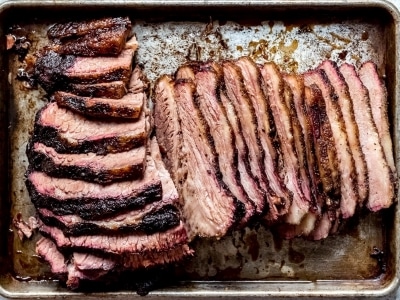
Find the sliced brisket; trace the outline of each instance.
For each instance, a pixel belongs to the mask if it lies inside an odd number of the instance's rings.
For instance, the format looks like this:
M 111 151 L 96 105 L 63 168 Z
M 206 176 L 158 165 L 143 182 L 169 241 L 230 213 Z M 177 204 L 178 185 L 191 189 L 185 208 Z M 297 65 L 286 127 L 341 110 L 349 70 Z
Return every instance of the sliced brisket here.
M 290 224 L 300 224 L 301 220 L 308 211 L 310 204 L 309 200 L 305 197 L 301 188 L 300 169 L 299 161 L 297 157 L 296 148 L 290 110 L 286 103 L 285 97 L 291 96 L 289 95 L 285 95 L 285 85 L 282 77 L 277 67 L 274 63 L 266 63 L 261 69 L 261 74 L 262 74 L 266 90 L 265 89 L 266 94 L 269 98 L 272 113 L 275 123 L 280 143 L 284 161 L 285 183 L 287 187 L 293 194 L 293 201 L 289 209 L 288 215 L 284 219 Z
M 95 153 L 73 154 L 61 154 L 56 152 L 53 148 L 46 146 L 41 143 L 37 142 L 30 145 L 27 151 L 27 155 L 32 168 L 36 170 L 42 171 L 51 176 L 77 179 L 104 184 L 114 181 L 133 179 L 141 177 L 145 169 L 146 155 L 146 147 L 142 146 L 125 152 L 115 153 L 111 153 L 104 155 L 96 155 Z
M 98 83 L 88 84 L 84 84 L 74 83 L 68 84 L 61 88 L 66 91 L 72 93 L 79 96 L 88 97 L 93 97 L 115 99 L 119 99 L 123 97 L 127 93 L 127 89 L 126 84 L 122 81 L 114 81 L 112 82 Z
M 77 57 L 70 55 L 61 55 L 52 50 L 48 50 L 40 55 L 35 64 L 34 74 L 41 86 L 49 93 L 58 90 L 62 90 L 71 83 L 88 84 L 92 84 L 104 82 L 122 81 L 128 84 L 132 70 L 132 62 L 134 50 L 130 49 L 124 49 L 118 57 Z
M 269 199 L 273 199 L 277 202 L 270 201 L 268 216 L 269 220 L 274 220 L 287 213 L 290 203 L 290 197 L 289 192 L 285 186 L 283 180 L 280 176 L 280 168 L 282 157 L 278 149 L 280 148 L 276 133 L 275 125 L 273 121 L 269 100 L 265 95 L 263 89 L 263 85 L 260 71 L 256 64 L 248 57 L 243 57 L 234 62 L 240 69 L 243 76 L 243 82 L 254 110 L 257 122 L 258 136 L 264 152 L 264 160 L 263 165 L 269 182 L 269 186 L 273 192 L 269 194 Z M 278 197 L 273 197 L 274 194 Z
M 381 79 L 378 73 L 376 64 L 369 60 L 362 65 L 359 71 L 359 76 L 363 84 L 368 90 L 370 99 L 372 116 L 378 131 L 379 137 L 387 162 L 392 172 L 393 176 L 397 177 L 395 164 L 393 154 L 393 149 L 389 126 L 388 113 L 387 91 L 384 83 Z
M 85 219 L 97 219 L 104 218 L 115 213 L 130 209 L 141 208 L 147 204 L 161 199 L 162 193 L 161 181 L 153 160 L 149 156 L 146 163 L 147 166 L 143 178 L 137 180 L 117 182 L 106 185 L 102 185 L 79 180 L 50 177 L 43 172 L 33 171 L 28 171 L 26 183 L 33 203 L 38 208 L 47 208 L 57 214 L 76 214 Z
M 388 207 L 393 203 L 394 195 L 394 186 L 392 180 L 391 172 L 384 153 L 376 126 L 372 116 L 371 107 L 368 90 L 363 84 L 357 74 L 354 67 L 348 64 L 343 64 L 340 68 L 340 72 L 342 73 L 349 88 L 350 95 L 354 105 L 357 109 L 354 110 L 355 120 L 358 126 L 360 138 L 361 147 L 365 157 L 368 171 L 369 191 L 367 206 L 370 210 L 375 211 Z
M 195 86 L 192 81 L 184 80 L 178 80 L 175 84 L 175 100 L 177 104 L 181 126 L 183 141 L 183 147 L 185 163 L 187 170 L 186 180 L 182 182 L 176 182 L 178 190 L 184 199 L 183 208 L 183 214 L 187 225 L 189 229 L 189 236 L 216 237 L 223 237 L 234 224 L 236 220 L 235 215 L 237 211 L 237 201 L 226 188 L 219 170 L 217 158 L 214 146 L 214 142 L 210 134 L 210 130 L 197 109 L 195 103 L 198 99 L 195 93 Z
M 357 180 L 359 199 L 361 203 L 365 201 L 368 195 L 368 185 L 367 168 L 364 156 L 361 149 L 359 131 L 354 115 L 353 103 L 349 93 L 348 87 L 336 64 L 332 61 L 326 60 L 318 67 L 324 70 L 330 82 L 331 83 L 338 98 L 337 100 L 341 110 L 347 133 L 350 150 L 355 163 L 355 168 L 357 176 Z
M 101 154 L 126 151 L 145 144 L 149 129 L 144 112 L 137 121 L 124 122 L 91 120 L 87 119 L 64 108 L 60 108 L 55 101 L 47 105 L 39 111 L 36 117 L 34 132 L 32 139 L 35 142 L 41 142 L 47 146 L 52 147 L 59 153 L 84 153 L 93 152 Z
M 356 185 L 357 176 L 355 170 L 354 160 L 350 149 L 345 125 L 341 110 L 338 101 L 338 97 L 335 93 L 334 89 L 329 80 L 326 74 L 323 70 L 319 69 L 304 74 L 305 85 L 309 86 L 315 84 L 321 90 L 325 103 L 327 116 L 328 116 L 338 160 L 338 178 L 340 181 L 340 210 L 343 218 L 347 218 L 353 216 L 355 211 L 356 206 L 359 201 L 357 188 Z
M 36 253 L 49 263 L 52 273 L 64 277 L 67 273 L 67 267 L 66 260 L 61 252 L 59 252 L 54 242 L 47 238 L 42 237 L 36 244 Z
M 227 118 L 219 97 L 219 83 L 217 75 L 212 67 L 199 64 L 196 66 L 183 66 L 177 72 L 176 79 L 192 79 L 196 85 L 196 89 L 199 99 L 197 100 L 199 112 L 208 125 L 211 135 L 213 139 L 220 169 L 222 174 L 222 179 L 232 193 L 237 199 L 245 204 L 245 215 L 241 222 L 244 226 L 254 214 L 255 210 L 255 205 L 247 195 L 240 182 L 240 175 L 237 168 L 237 152 L 235 148 L 233 132 Z
M 136 119 L 140 116 L 145 99 L 145 93 L 135 93 L 137 94 L 129 93 L 122 98 L 118 99 L 96 98 L 79 96 L 69 93 L 57 91 L 53 94 L 52 99 L 54 99 L 60 107 L 65 107 L 83 115 L 99 118 L 111 118 L 132 119 Z
M 165 251 L 174 247 L 187 243 L 187 237 L 186 230 L 182 222 L 179 225 L 166 231 L 151 234 L 139 233 L 126 234 L 78 236 L 73 236 L 67 237 L 61 230 L 56 227 L 51 227 L 42 223 L 39 228 L 39 231 L 45 236 L 53 240 L 59 249 L 84 250 L 96 253 L 124 254 L 129 253 L 139 253 L 144 254 L 148 252 L 158 252 Z

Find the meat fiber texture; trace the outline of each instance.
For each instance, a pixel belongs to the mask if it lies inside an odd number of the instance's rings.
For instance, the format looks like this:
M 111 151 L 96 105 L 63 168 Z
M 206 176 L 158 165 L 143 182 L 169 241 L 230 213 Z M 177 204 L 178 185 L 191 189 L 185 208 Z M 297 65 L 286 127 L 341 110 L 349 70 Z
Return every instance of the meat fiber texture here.
M 325 61 L 317 68 L 302 74 L 283 74 L 272 61 L 258 66 L 247 56 L 233 61 L 213 62 L 190 62 L 180 67 L 173 76 L 164 74 L 156 81 L 153 94 L 155 130 L 166 165 L 182 198 L 182 211 L 188 227 L 190 239 L 197 236 L 220 238 L 233 229 L 242 227 L 255 221 L 260 221 L 275 228 L 285 239 L 300 236 L 318 240 L 336 232 L 342 220 L 353 218 L 365 207 L 373 212 L 390 207 L 395 199 L 397 181 L 387 109 L 387 94 L 385 85 L 373 62 L 365 62 L 358 72 L 353 66 L 345 64 L 339 67 L 332 61 Z
M 140 66 L 133 66 L 133 57 L 138 44 L 131 32 L 131 21 L 127 18 L 104 18 L 104 19 L 53 25 L 47 33 L 52 42 L 40 53 L 35 66 L 35 74 L 39 83 L 49 94 L 50 102 L 36 114 L 33 136 L 26 147 L 30 165 L 26 174 L 26 184 L 39 219 L 39 232 L 46 237 L 39 240 L 35 251 L 49 263 L 53 273 L 73 289 L 79 288 L 82 281 L 95 281 L 104 280 L 122 271 L 131 271 L 157 267 L 178 262 L 194 253 L 188 245 L 188 235 L 180 214 L 180 197 L 159 153 L 159 147 L 156 138 L 150 139 L 151 125 L 148 102 L 149 84 Z

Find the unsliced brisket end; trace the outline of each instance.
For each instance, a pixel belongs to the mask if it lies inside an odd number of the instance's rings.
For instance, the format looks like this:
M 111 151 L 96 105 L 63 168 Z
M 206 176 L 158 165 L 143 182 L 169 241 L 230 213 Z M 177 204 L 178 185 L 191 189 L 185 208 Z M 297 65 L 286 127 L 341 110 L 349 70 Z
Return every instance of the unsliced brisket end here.
M 234 196 L 245 205 L 245 214 L 243 218 L 240 222 L 241 225 L 246 225 L 255 212 L 255 206 L 246 193 L 241 184 L 239 174 L 237 167 L 237 152 L 235 148 L 233 133 L 228 121 L 219 96 L 219 79 L 211 67 L 199 64 L 195 67 L 184 66 L 179 69 L 177 73 L 177 79 L 193 79 L 196 85 L 196 89 L 199 99 L 197 100 L 199 112 L 208 125 L 211 135 L 213 139 L 218 160 L 219 167 L 221 171 L 223 181 Z M 188 73 L 186 77 L 178 76 L 179 73 Z M 183 71 L 184 67 L 188 70 Z
M 162 193 L 161 181 L 153 160 L 148 157 L 146 164 L 147 166 L 143 178 L 137 180 L 117 182 L 106 185 L 102 185 L 79 180 L 50 177 L 42 172 L 28 170 L 26 184 L 31 197 L 32 201 L 37 208 L 47 208 L 57 214 L 76 214 L 85 219 L 100 219 L 118 212 L 123 212 L 124 210 L 142 208 L 147 204 L 161 199 Z
M 390 133 L 388 114 L 388 108 L 387 91 L 384 82 L 379 76 L 376 64 L 371 61 L 368 61 L 363 64 L 359 70 L 359 76 L 363 84 L 368 90 L 370 99 L 372 116 L 376 126 L 384 153 L 385 157 L 394 177 L 397 178 L 396 169 L 393 154 L 393 148 Z
M 61 230 L 56 227 L 51 227 L 42 223 L 39 228 L 39 231 L 45 236 L 53 240 L 59 249 L 67 249 L 79 251 L 90 251 L 94 253 L 105 253 L 116 254 L 139 253 L 144 254 L 147 252 L 161 252 L 183 244 L 187 244 L 187 237 L 186 230 L 182 222 L 179 225 L 166 231 L 154 233 L 149 235 L 144 233 L 121 234 L 107 235 L 73 236 L 67 237 Z
M 115 99 L 119 99 L 123 97 L 128 91 L 125 82 L 121 81 L 115 81 L 111 82 L 102 83 L 84 84 L 74 83 L 68 84 L 62 88 L 66 91 L 79 96 L 88 97 L 93 97 Z
M 27 154 L 31 167 L 36 170 L 42 171 L 51 176 L 77 179 L 104 184 L 116 181 L 133 179 L 142 177 L 145 169 L 146 155 L 146 147 L 142 146 L 125 152 L 117 153 L 111 153 L 104 155 L 96 155 L 95 153 L 77 154 L 62 154 L 58 153 L 52 148 L 38 142 L 28 145 Z
M 91 120 L 87 119 L 64 108 L 59 107 L 54 101 L 45 106 L 37 113 L 34 130 L 32 138 L 33 142 L 41 142 L 47 146 L 52 147 L 59 153 L 84 153 L 93 152 L 100 154 L 126 151 L 145 144 L 148 136 L 148 126 L 145 114 L 141 114 L 139 119 L 134 121 L 126 122 Z
M 175 84 L 175 98 L 181 123 L 185 164 L 188 166 L 186 178 L 183 182 L 176 182 L 178 190 L 184 199 L 183 208 L 183 216 L 188 227 L 190 237 L 198 236 L 205 237 L 222 237 L 231 229 L 235 222 L 235 214 L 237 210 L 237 201 L 226 188 L 219 173 L 218 164 L 213 141 L 210 132 L 198 111 L 195 103 L 198 99 L 195 93 L 195 86 L 191 80 L 178 80 Z
M 283 79 L 277 67 L 274 63 L 267 63 L 261 67 L 261 71 L 266 89 L 266 92 L 270 100 L 270 104 L 278 135 L 280 141 L 281 149 L 283 155 L 285 183 L 287 187 L 293 194 L 293 200 L 288 213 L 284 220 L 290 224 L 300 224 L 301 220 L 308 211 L 310 206 L 308 199 L 306 199 L 301 188 L 300 173 L 299 167 L 300 169 L 299 161 L 297 157 L 293 128 L 289 107 L 287 106 L 285 97 L 292 96 L 285 94 L 285 87 Z
M 59 91 L 54 93 L 52 97 L 60 107 L 65 107 L 83 115 L 99 118 L 110 118 L 133 119 L 137 119 L 141 114 L 145 98 L 145 93 L 139 93 L 135 94 L 131 93 L 126 94 L 122 99 L 116 99 L 96 98 L 79 96 L 69 93 Z
M 340 210 L 343 218 L 348 218 L 354 215 L 355 209 L 358 202 L 359 204 L 358 192 L 356 188 L 356 175 L 354 161 L 349 145 L 346 128 L 339 104 L 338 103 L 338 97 L 335 93 L 334 89 L 329 80 L 325 72 L 320 69 L 315 70 L 304 74 L 304 79 L 307 86 L 314 84 L 318 86 L 322 93 L 325 103 L 327 114 L 331 128 L 334 143 L 336 150 L 338 161 L 338 178 L 340 181 Z
M 350 150 L 354 160 L 357 177 L 358 192 L 360 203 L 363 203 L 366 199 L 368 195 L 368 182 L 366 162 L 360 144 L 359 130 L 355 120 L 354 113 L 353 103 L 349 93 L 348 87 L 336 63 L 327 59 L 318 67 L 324 70 L 338 97 L 338 102 L 341 110 L 347 133 Z
M 54 242 L 47 238 L 42 237 L 36 244 L 36 253 L 46 261 L 48 262 L 51 268 L 52 273 L 59 276 L 64 277 L 66 276 L 68 271 L 67 266 L 66 260 L 63 254 L 59 252 Z
M 70 37 L 67 39 L 57 40 L 59 39 L 54 40 L 50 47 L 57 52 L 63 55 L 88 56 L 118 56 L 125 47 L 125 44 L 130 33 L 130 28 L 123 25 L 121 26 L 117 26 L 99 29 L 89 32 L 85 35 L 76 37 Z
M 180 220 L 180 214 L 176 207 L 171 205 L 167 205 L 155 211 L 148 212 L 144 214 L 139 211 L 126 212 L 115 216 L 100 220 L 85 220 L 77 215 L 57 215 L 45 208 L 39 208 L 38 213 L 44 224 L 51 226 L 55 226 L 61 229 L 66 236 L 75 235 L 73 236 L 84 235 L 109 234 L 133 232 L 138 232 L 138 231 L 149 234 L 157 232 L 162 232 L 179 224 Z
M 132 70 L 132 61 L 134 50 L 130 49 L 124 49 L 118 57 L 107 57 L 103 56 L 95 57 L 77 57 L 70 55 L 61 55 L 53 50 L 47 50 L 42 53 L 36 61 L 34 71 L 34 76 L 42 87 L 49 93 L 58 90 L 62 90 L 71 83 L 88 84 L 100 83 L 105 82 L 122 81 L 127 84 L 130 78 Z
M 390 169 L 384 154 L 377 129 L 372 116 L 371 107 L 368 90 L 362 83 L 356 72 L 354 67 L 348 64 L 342 64 L 339 71 L 342 73 L 349 88 L 350 95 L 356 108 L 354 111 L 355 119 L 359 129 L 361 147 L 365 157 L 368 171 L 369 191 L 367 206 L 370 210 L 375 211 L 389 207 L 393 202 L 395 192 Z
M 283 180 L 280 176 L 280 168 L 282 157 L 279 151 L 276 150 L 280 148 L 276 133 L 276 129 L 273 120 L 269 101 L 264 92 L 262 79 L 260 71 L 256 64 L 249 57 L 243 57 L 234 62 L 240 69 L 243 76 L 243 81 L 256 117 L 259 139 L 264 152 L 264 160 L 263 164 L 271 191 L 268 196 L 270 200 L 269 210 L 267 218 L 274 220 L 287 213 L 290 204 L 290 200 L 289 192 L 285 186 Z
M 52 25 L 48 30 L 47 34 L 50 39 L 64 39 L 73 37 L 82 36 L 94 31 L 101 29 L 109 29 L 115 27 L 119 27 L 123 26 L 130 30 L 132 25 L 128 17 L 109 17 L 96 20 L 82 21 L 77 22 L 59 23 Z

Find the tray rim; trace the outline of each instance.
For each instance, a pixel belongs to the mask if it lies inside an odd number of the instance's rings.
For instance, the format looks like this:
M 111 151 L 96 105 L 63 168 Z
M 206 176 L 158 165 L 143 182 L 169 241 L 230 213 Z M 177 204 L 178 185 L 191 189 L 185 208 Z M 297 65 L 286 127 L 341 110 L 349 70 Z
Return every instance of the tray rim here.
M 237 299 L 243 297 L 314 297 L 339 298 L 356 296 L 360 297 L 384 297 L 396 292 L 400 284 L 400 206 L 395 203 L 393 223 L 396 227 L 391 231 L 394 238 L 394 258 L 395 266 L 390 278 L 385 285 L 380 284 L 379 279 L 357 280 L 321 280 L 315 281 L 297 280 L 293 281 L 285 280 L 273 281 L 269 280 L 255 281 L 224 281 L 223 283 L 214 281 L 190 281 L 188 285 L 161 289 L 151 292 L 146 299 L 164 298 L 185 299 L 192 297 L 197 297 Z M 84 0 L 85 4 L 94 8 L 98 6 L 105 7 L 122 5 L 141 8 L 180 6 L 210 7 L 215 6 L 252 6 L 275 7 L 330 8 L 334 7 L 341 8 L 369 8 L 374 7 L 386 10 L 392 17 L 394 21 L 395 40 L 395 52 L 394 57 L 396 62 L 394 83 L 395 109 L 393 145 L 396 153 L 400 155 L 400 126 L 399 122 L 400 112 L 399 102 L 400 98 L 400 82 L 399 77 L 400 68 L 400 0 L 371 0 L 367 1 L 359 0 L 280 0 L 250 0 L 246 1 L 222 0 L 115 0 L 108 1 L 94 0 Z M 35 297 L 46 298 L 61 298 L 68 297 L 72 299 L 80 299 L 84 297 L 95 297 L 95 299 L 104 297 L 121 298 L 137 296 L 134 292 L 126 291 L 88 294 L 54 290 L 48 291 L 52 284 L 32 281 L 28 285 L 37 287 L 43 292 L 17 292 L 8 290 L 0 284 L 0 299 L 26 299 Z M 0 0 L 0 15 L 12 8 L 22 8 L 34 5 L 38 8 L 44 8 L 56 5 L 71 8 L 82 5 L 82 1 L 76 0 Z M 397 157 L 397 166 L 399 170 L 400 157 Z M 265 284 L 268 284 L 268 290 L 265 290 Z

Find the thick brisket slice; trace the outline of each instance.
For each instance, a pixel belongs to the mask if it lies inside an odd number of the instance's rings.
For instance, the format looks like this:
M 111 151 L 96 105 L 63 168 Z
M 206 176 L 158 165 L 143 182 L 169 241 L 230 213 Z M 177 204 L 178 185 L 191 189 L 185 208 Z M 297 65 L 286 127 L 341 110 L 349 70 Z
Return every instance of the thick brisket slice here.
M 132 69 L 132 61 L 134 50 L 130 49 L 124 49 L 118 57 L 77 57 L 70 55 L 61 55 L 52 50 L 45 51 L 37 60 L 35 64 L 34 74 L 38 81 L 45 90 L 50 93 L 56 90 L 62 90 L 71 83 L 89 84 L 105 82 L 122 81 L 128 84 Z
M 143 178 L 137 180 L 118 182 L 106 185 L 102 185 L 78 180 L 50 177 L 44 173 L 35 171 L 28 171 L 26 183 L 33 203 L 38 208 L 47 208 L 58 214 L 76 214 L 85 219 L 97 219 L 104 218 L 115 213 L 130 209 L 141 208 L 147 204 L 161 199 L 162 190 L 161 183 L 158 173 L 153 160 L 149 156 L 146 163 L 147 166 Z
M 379 136 L 387 162 L 394 176 L 397 177 L 393 154 L 393 150 L 388 118 L 388 110 L 387 91 L 384 83 L 379 76 L 376 65 L 371 60 L 362 65 L 359 71 L 359 76 L 363 84 L 368 90 L 371 103 L 371 111 Z
M 212 137 L 211 138 L 209 129 L 196 108 L 195 102 L 199 100 L 195 92 L 195 86 L 192 81 L 178 80 L 175 84 L 175 98 L 181 123 L 185 164 L 187 165 L 187 173 L 186 180 L 182 182 L 175 182 L 184 200 L 183 209 L 183 214 L 190 232 L 189 236 L 216 237 L 223 237 L 235 222 L 236 204 L 236 200 L 226 188 L 222 181 L 222 177 L 219 172 L 217 158 Z
M 322 93 L 326 107 L 326 111 L 330 124 L 333 138 L 338 160 L 338 178 L 340 181 L 340 192 L 341 197 L 340 204 L 340 210 L 343 218 L 347 218 L 353 216 L 355 211 L 356 206 L 359 201 L 358 194 L 356 187 L 356 182 L 357 176 L 355 171 L 355 167 L 353 157 L 351 153 L 347 136 L 346 128 L 339 104 L 338 103 L 338 97 L 335 93 L 334 89 L 324 71 L 319 69 L 319 70 L 309 72 L 304 74 L 305 85 L 309 86 L 314 84 L 318 86 Z
M 63 249 L 82 250 L 100 253 L 120 254 L 133 253 L 139 253 L 144 254 L 148 252 L 158 252 L 165 251 L 174 247 L 187 243 L 187 237 L 186 230 L 182 222 L 179 225 L 164 232 L 159 232 L 148 235 L 144 233 L 122 234 L 106 235 L 74 236 L 67 237 L 59 228 L 48 226 L 42 223 L 39 228 L 39 230 L 43 235 L 52 239 L 56 244 L 58 248 Z
M 286 103 L 285 94 L 285 87 L 283 79 L 276 65 L 272 63 L 266 63 L 261 69 L 261 71 L 266 89 L 266 93 L 269 97 L 272 114 L 274 119 L 280 143 L 284 161 L 285 179 L 285 183 L 287 187 L 293 194 L 293 201 L 289 209 L 288 214 L 285 219 L 289 224 L 300 224 L 301 220 L 308 211 L 310 205 L 309 201 L 305 197 L 301 188 L 300 173 L 299 167 L 300 169 L 299 161 L 297 157 L 296 148 L 290 111 Z
M 30 145 L 27 154 L 32 168 L 42 171 L 51 176 L 78 179 L 105 184 L 114 181 L 132 179 L 142 177 L 145 168 L 146 156 L 146 147 L 142 146 L 125 152 L 117 153 L 111 153 L 104 155 L 96 155 L 95 153 L 77 154 L 62 154 L 58 153 L 52 148 L 38 142 Z
M 115 26 L 90 32 L 83 36 L 71 37 L 67 39 L 59 40 L 58 39 L 54 40 L 50 47 L 57 52 L 63 55 L 90 56 L 118 56 L 124 48 L 128 37 L 130 33 L 130 28 L 123 26 Z
M 87 119 L 64 108 L 60 108 L 55 101 L 47 105 L 37 113 L 33 137 L 32 138 L 34 142 L 41 142 L 47 146 L 52 147 L 59 153 L 82 153 L 93 152 L 101 154 L 126 151 L 145 144 L 147 139 L 148 131 L 146 118 L 143 112 L 138 120 L 127 122 L 116 122 L 93 120 Z
M 338 97 L 338 101 L 342 114 L 346 129 L 350 148 L 355 164 L 355 168 L 357 176 L 359 199 L 361 203 L 365 201 L 368 195 L 368 185 L 367 168 L 364 156 L 361 149 L 358 126 L 355 120 L 354 114 L 353 103 L 349 93 L 348 87 L 342 75 L 339 71 L 338 66 L 332 61 L 326 60 L 318 67 L 324 70 L 329 80 L 334 88 L 335 92 Z
M 245 225 L 253 215 L 255 211 L 255 207 L 253 202 L 248 197 L 240 182 L 240 179 L 237 167 L 237 152 L 235 148 L 233 133 L 225 114 L 223 107 L 219 98 L 219 84 L 217 76 L 214 71 L 210 66 L 198 65 L 193 67 L 185 66 L 181 67 L 177 72 L 176 79 L 192 79 L 196 84 L 196 90 L 199 97 L 198 104 L 199 113 L 202 117 L 207 122 L 210 133 L 214 141 L 215 148 L 218 159 L 219 167 L 221 171 L 223 180 L 233 195 L 245 205 L 245 216 L 241 221 L 241 225 Z
M 47 34 L 50 39 L 62 39 L 85 35 L 93 31 L 101 29 L 107 29 L 115 27 L 119 27 L 123 26 L 127 28 L 127 29 L 131 29 L 131 21 L 126 17 L 111 17 L 95 20 L 84 21 L 76 22 L 60 23 L 52 25 L 48 30 Z
M 269 186 L 272 191 L 269 196 L 269 199 L 276 199 L 276 203 L 271 202 L 269 207 L 268 218 L 275 221 L 278 217 L 287 213 L 290 204 L 290 200 L 289 192 L 285 186 L 281 177 L 279 167 L 283 158 L 278 150 L 280 147 L 276 135 L 275 125 L 272 118 L 269 101 L 265 95 L 263 89 L 263 85 L 260 71 L 256 64 L 248 57 L 243 57 L 234 62 L 240 69 L 243 76 L 243 81 L 256 117 L 259 139 L 264 151 L 264 160 L 263 165 L 269 182 Z
M 176 184 L 186 175 L 182 165 L 183 161 L 181 157 L 182 153 L 182 135 L 180 121 L 178 114 L 178 110 L 174 94 L 174 83 L 171 77 L 164 75 L 157 80 L 155 84 L 153 100 L 154 104 L 154 122 L 156 135 L 160 150 L 165 159 L 166 167 L 171 174 L 172 178 Z
M 178 225 L 180 221 L 180 216 L 177 208 L 171 205 L 167 205 L 156 211 L 150 212 L 143 214 L 138 210 L 133 213 L 130 212 L 121 214 L 101 220 L 85 220 L 76 215 L 57 215 L 45 208 L 39 208 L 38 212 L 41 219 L 44 223 L 50 226 L 55 226 L 61 229 L 66 236 L 72 235 L 76 236 L 80 235 L 113 234 L 118 231 L 119 233 L 134 232 L 138 231 L 149 234 L 157 232 L 161 232 Z
M 69 93 L 59 91 L 54 93 L 52 97 L 60 107 L 65 107 L 83 115 L 99 118 L 113 118 L 132 119 L 136 119 L 140 116 L 145 98 L 145 93 L 139 93 L 135 94 L 131 93 L 126 94 L 122 99 L 116 99 L 96 98 L 79 96 Z
M 49 263 L 52 273 L 64 277 L 67 273 L 67 266 L 66 261 L 63 254 L 58 251 L 56 246 L 52 240 L 42 237 L 36 244 L 36 253 Z
M 126 84 L 122 81 L 114 81 L 112 82 L 101 83 L 85 84 L 78 84 L 80 83 L 66 85 L 63 89 L 68 92 L 72 93 L 76 95 L 87 97 L 94 97 L 114 99 L 119 99 L 123 97 L 127 93 L 127 89 Z
M 340 68 L 340 72 L 342 73 L 349 88 L 350 95 L 356 108 L 354 111 L 355 119 L 359 129 L 361 147 L 365 157 L 368 171 L 369 191 L 367 206 L 370 210 L 375 211 L 388 207 L 392 204 L 394 197 L 394 186 L 392 180 L 391 172 L 385 157 L 376 126 L 373 120 L 370 101 L 368 91 L 359 78 L 353 66 L 344 63 Z

